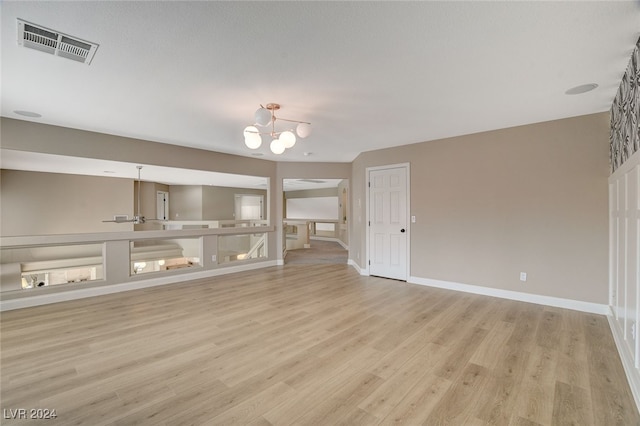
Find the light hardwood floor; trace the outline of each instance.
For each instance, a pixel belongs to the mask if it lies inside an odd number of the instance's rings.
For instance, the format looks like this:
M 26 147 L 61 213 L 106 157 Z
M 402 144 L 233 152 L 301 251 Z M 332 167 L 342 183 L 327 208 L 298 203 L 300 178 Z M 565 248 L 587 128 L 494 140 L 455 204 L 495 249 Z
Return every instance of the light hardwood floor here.
M 361 277 L 348 265 L 291 265 L 3 313 L 1 317 L 1 406 L 5 418 L 10 410 L 40 408 L 57 410 L 55 422 L 3 419 L 1 424 L 163 425 L 201 424 L 302 425 L 450 424 L 455 425 L 639 425 L 638 415 L 605 317 L 579 312 L 419 286 L 372 277 Z

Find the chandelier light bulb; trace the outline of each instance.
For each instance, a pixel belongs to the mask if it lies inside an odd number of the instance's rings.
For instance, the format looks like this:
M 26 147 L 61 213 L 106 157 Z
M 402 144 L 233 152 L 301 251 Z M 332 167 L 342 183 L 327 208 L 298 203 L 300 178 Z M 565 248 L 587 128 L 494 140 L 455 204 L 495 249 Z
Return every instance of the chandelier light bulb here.
M 245 141 L 245 145 L 250 149 L 257 149 L 261 146 L 262 142 L 260 135 L 255 135 L 244 139 L 246 140 Z
M 259 133 L 258 129 L 254 126 L 247 126 L 244 130 L 244 137 L 247 138 L 247 137 L 259 134 Z
M 310 135 L 311 131 L 311 127 L 310 124 L 306 123 L 301 123 L 297 125 L 296 132 L 301 138 L 305 138 Z
M 283 142 L 285 148 L 291 148 L 295 145 L 296 141 L 296 138 L 293 132 L 289 131 L 285 131 L 280 134 L 279 139 L 279 140 Z
M 245 144 L 248 148 L 252 149 L 256 149 L 260 147 L 262 143 L 262 140 L 257 128 L 253 126 L 249 126 L 245 128 L 244 132 Z
M 271 111 L 265 108 L 259 108 L 255 113 L 254 117 L 255 119 L 256 124 L 260 125 L 260 126 L 264 127 L 270 124 L 272 119 L 272 116 Z
M 279 155 L 285 152 L 285 146 L 282 141 L 278 139 L 275 139 L 271 142 L 270 147 L 271 151 L 275 154 Z

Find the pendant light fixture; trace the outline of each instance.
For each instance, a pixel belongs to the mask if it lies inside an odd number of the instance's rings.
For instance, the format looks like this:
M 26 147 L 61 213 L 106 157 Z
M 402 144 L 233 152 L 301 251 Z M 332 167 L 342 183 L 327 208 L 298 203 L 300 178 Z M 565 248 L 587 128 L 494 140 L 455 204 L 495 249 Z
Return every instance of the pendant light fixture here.
M 272 137 L 270 148 L 273 153 L 279 155 L 285 152 L 285 150 L 293 147 L 296 142 L 296 136 L 303 138 L 309 136 L 311 130 L 310 123 L 302 121 L 276 117 L 275 112 L 282 107 L 276 103 L 268 103 L 266 107 L 261 105 L 254 115 L 255 125 L 247 126 L 244 130 L 245 145 L 250 149 L 258 149 L 262 144 L 262 135 L 268 135 Z M 276 131 L 275 126 L 277 120 L 297 124 L 295 129 L 291 128 L 286 130 Z M 264 127 L 271 127 L 266 131 L 261 131 L 255 126 Z

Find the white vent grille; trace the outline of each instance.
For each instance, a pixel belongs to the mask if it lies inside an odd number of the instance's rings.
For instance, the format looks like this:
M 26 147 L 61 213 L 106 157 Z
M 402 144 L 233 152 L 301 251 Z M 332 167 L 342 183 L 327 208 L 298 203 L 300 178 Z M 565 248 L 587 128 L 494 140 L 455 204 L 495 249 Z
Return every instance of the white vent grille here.
M 17 20 L 18 36 L 18 44 L 22 46 L 87 64 L 89 65 L 98 47 L 96 43 L 90 42 L 19 19 Z

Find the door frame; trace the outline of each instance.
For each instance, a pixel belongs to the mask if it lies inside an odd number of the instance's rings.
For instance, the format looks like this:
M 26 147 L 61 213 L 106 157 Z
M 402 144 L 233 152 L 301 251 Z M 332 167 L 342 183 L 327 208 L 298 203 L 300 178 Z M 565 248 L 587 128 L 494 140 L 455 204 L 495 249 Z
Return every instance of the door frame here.
M 365 229 L 366 244 L 365 251 L 364 268 L 361 268 L 365 275 L 370 275 L 370 228 L 369 224 L 370 218 L 370 188 L 369 184 L 371 171 L 399 168 L 405 168 L 406 172 L 406 221 L 407 225 L 406 248 L 407 257 L 406 262 L 406 281 L 409 282 L 411 267 L 411 254 L 410 247 L 411 225 L 410 196 L 411 192 L 410 175 L 410 163 L 402 163 L 379 166 L 367 167 L 365 170 L 365 204 L 366 212 L 364 225 Z
M 169 193 L 168 191 L 156 190 L 156 211 L 155 218 L 163 220 L 170 220 L 169 213 Z M 159 202 L 158 198 L 160 194 L 163 194 L 164 200 L 163 206 L 164 212 L 165 214 L 163 218 L 160 218 L 158 208 Z

